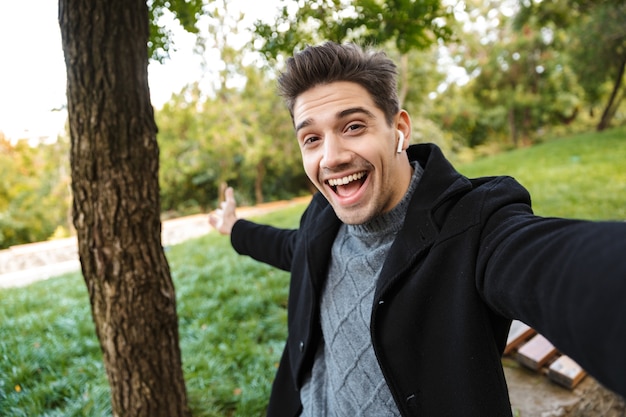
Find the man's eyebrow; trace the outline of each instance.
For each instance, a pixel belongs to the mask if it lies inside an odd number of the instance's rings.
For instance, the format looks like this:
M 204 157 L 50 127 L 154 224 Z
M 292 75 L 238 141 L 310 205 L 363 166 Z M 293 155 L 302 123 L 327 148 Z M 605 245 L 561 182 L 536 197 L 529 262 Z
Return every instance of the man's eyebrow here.
M 353 108 L 349 108 L 341 111 L 336 114 L 336 118 L 339 119 L 354 114 L 361 113 L 365 115 L 370 118 L 375 118 L 375 115 L 370 111 L 362 107 L 355 107 Z M 295 129 L 296 133 L 301 129 L 307 127 L 313 123 L 313 119 L 306 119 L 298 124 Z
M 296 133 L 301 129 L 308 126 L 312 123 L 312 119 L 306 119 L 300 123 L 296 126 L 295 131 Z
M 358 113 L 362 113 L 366 115 L 367 117 L 371 118 L 375 118 L 375 115 L 370 111 L 362 107 L 353 107 L 355 108 L 350 108 L 342 111 L 337 114 L 337 118 L 339 119 L 344 117 L 347 116 Z

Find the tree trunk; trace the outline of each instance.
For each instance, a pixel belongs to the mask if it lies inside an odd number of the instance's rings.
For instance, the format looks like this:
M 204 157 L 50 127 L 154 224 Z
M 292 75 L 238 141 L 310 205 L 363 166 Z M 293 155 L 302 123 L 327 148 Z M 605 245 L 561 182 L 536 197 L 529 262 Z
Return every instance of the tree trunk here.
M 158 170 L 159 159 L 155 124 L 147 80 L 148 9 L 145 0 L 59 0 L 59 18 L 67 71 L 67 92 L 71 147 L 70 153 L 73 199 L 73 220 L 77 233 L 82 272 L 89 292 L 93 318 L 103 354 L 105 368 L 111 388 L 113 415 L 128 417 L 190 416 L 182 370 L 174 289 L 168 265 L 161 244 L 161 233 Z
M 617 95 L 622 85 L 626 64 L 626 54 L 624 54 L 622 61 L 618 70 L 613 89 L 608 102 L 604 110 L 600 121 L 596 127 L 597 131 L 601 131 L 609 127 L 616 108 L 619 103 L 619 100 L 616 100 Z
M 262 187 L 266 172 L 265 164 L 263 159 L 257 163 L 256 169 L 255 186 L 255 196 L 256 204 L 262 204 L 264 200 L 263 191 Z
M 400 107 L 403 108 L 409 88 L 409 66 L 408 53 L 403 53 L 400 58 L 400 88 L 398 94 L 398 99 Z
M 518 132 L 516 124 L 515 115 L 515 111 L 513 107 L 509 107 L 507 114 L 507 119 L 509 127 L 509 131 L 511 142 L 515 148 L 518 144 Z

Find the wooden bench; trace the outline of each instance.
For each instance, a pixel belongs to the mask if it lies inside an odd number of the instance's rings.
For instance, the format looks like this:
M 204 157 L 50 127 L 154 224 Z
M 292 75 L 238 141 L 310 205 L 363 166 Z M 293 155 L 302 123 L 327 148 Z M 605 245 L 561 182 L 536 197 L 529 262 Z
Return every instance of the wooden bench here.
M 539 334 L 529 326 L 519 321 L 513 321 L 507 340 L 506 346 L 504 350 L 504 355 L 514 357 L 518 363 L 527 368 L 545 375 L 553 382 L 570 390 L 575 388 L 585 377 L 586 373 L 577 363 L 567 356 L 561 353 L 543 336 Z

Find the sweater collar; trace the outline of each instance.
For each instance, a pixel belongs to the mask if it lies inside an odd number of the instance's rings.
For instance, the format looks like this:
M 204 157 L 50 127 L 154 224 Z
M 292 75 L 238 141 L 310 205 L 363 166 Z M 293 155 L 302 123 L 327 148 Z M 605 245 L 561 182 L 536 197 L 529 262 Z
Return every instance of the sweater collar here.
M 413 173 L 407 191 L 399 203 L 389 211 L 379 215 L 362 224 L 346 225 L 348 233 L 358 237 L 366 237 L 374 234 L 379 235 L 391 233 L 395 234 L 401 229 L 412 197 L 416 189 L 423 172 L 423 170 L 418 161 L 412 161 L 411 164 L 413 169 Z

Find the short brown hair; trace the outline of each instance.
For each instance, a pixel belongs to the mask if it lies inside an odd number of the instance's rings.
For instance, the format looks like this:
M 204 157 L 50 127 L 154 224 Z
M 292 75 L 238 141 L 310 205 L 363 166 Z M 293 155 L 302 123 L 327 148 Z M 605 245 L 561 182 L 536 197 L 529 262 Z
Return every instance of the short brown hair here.
M 393 61 L 383 52 L 370 49 L 364 49 L 353 43 L 341 44 L 329 42 L 316 46 L 309 46 L 286 61 L 286 70 L 280 74 L 278 81 L 279 94 L 283 97 L 293 120 L 293 110 L 296 100 L 299 95 L 316 86 L 341 81 L 356 82 L 368 91 L 377 107 L 381 109 L 385 115 L 387 123 L 391 125 L 394 117 L 400 109 L 397 91 L 397 68 Z

